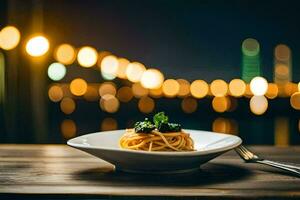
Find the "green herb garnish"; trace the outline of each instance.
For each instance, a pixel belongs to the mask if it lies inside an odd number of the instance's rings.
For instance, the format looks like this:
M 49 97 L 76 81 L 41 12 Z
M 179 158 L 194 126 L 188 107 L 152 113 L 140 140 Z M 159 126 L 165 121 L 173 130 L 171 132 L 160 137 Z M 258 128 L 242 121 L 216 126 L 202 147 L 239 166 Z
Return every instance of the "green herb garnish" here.
M 169 132 L 177 132 L 181 131 L 181 125 L 176 123 L 168 123 L 169 127 Z
M 164 112 L 158 112 L 153 118 L 154 123 L 159 132 L 179 132 L 181 129 L 181 125 L 179 124 L 173 123 L 169 123 L 168 120 L 168 116 L 166 116 Z
M 155 127 L 154 125 L 150 120 L 149 122 L 148 118 L 144 118 L 146 119 L 143 121 L 136 122 L 134 126 L 135 132 L 140 133 L 150 133 L 153 129 L 154 131 Z
M 147 117 L 144 121 L 142 121 L 136 122 L 134 126 L 135 132 L 140 133 L 149 133 L 153 130 L 156 129 L 161 132 L 163 133 L 170 132 L 177 132 L 181 131 L 181 125 L 176 123 L 170 123 L 168 120 L 168 116 L 166 116 L 164 112 L 160 112 L 156 114 L 155 114 L 153 118 L 154 125 Z
M 160 112 L 156 114 L 155 114 L 153 118 L 153 121 L 157 129 L 159 127 L 161 123 L 168 123 L 168 116 L 166 116 L 164 112 Z
M 172 123 L 161 123 L 157 128 L 160 132 L 164 133 L 169 132 L 177 132 L 181 131 L 181 126 L 180 124 Z

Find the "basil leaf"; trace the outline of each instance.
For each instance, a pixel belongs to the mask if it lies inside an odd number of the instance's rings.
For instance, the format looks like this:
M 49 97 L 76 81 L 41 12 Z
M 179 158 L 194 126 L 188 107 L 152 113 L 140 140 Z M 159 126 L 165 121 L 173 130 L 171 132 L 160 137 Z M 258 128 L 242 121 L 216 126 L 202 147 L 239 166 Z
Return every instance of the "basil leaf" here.
M 156 127 L 157 129 L 161 123 L 168 123 L 168 116 L 166 116 L 164 112 L 160 112 L 156 114 L 155 114 L 153 118 L 153 121 Z

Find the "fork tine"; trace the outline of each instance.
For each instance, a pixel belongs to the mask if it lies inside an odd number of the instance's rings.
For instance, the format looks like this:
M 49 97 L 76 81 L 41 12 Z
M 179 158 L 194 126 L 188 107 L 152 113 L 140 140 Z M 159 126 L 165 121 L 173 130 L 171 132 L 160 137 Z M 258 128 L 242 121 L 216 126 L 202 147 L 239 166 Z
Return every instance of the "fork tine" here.
M 247 150 L 248 154 L 251 154 L 251 157 L 254 158 L 258 158 L 258 156 L 247 149 L 246 147 L 242 146 L 245 150 L 246 152 Z
M 257 160 L 264 160 L 262 159 L 255 154 L 253 153 L 245 147 L 242 145 L 240 145 L 239 148 L 240 150 L 243 154 L 244 160 L 248 161 L 249 162 Z
M 249 150 L 245 148 L 245 147 L 241 145 L 240 147 L 241 149 L 244 153 L 248 153 L 249 151 Z
M 247 149 L 243 146 L 241 146 L 241 148 L 244 153 L 245 154 L 251 159 L 253 157 L 253 153 L 252 153 Z
M 243 155 L 247 156 L 247 151 L 245 151 L 245 150 L 242 145 L 241 147 L 240 145 L 239 149 Z
M 246 161 L 248 160 L 247 157 L 242 149 L 240 148 L 242 146 L 240 146 L 236 148 L 235 149 L 235 150 L 242 159 Z

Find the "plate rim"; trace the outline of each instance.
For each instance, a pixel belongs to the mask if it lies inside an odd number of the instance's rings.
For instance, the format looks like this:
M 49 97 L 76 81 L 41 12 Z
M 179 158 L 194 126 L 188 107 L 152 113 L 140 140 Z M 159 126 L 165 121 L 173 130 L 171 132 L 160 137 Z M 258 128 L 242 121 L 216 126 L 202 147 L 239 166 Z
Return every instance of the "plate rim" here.
M 215 153 L 219 153 L 231 150 L 242 144 L 242 139 L 238 136 L 221 133 L 209 131 L 192 129 L 182 129 L 187 132 L 192 131 L 199 131 L 217 135 L 221 135 L 225 136 L 229 138 L 235 138 L 236 142 L 230 145 L 213 149 L 201 151 L 190 151 L 178 152 L 170 151 L 172 152 L 156 151 L 150 151 L 134 150 L 118 148 L 110 148 L 105 147 L 105 148 L 97 146 L 91 146 L 83 144 L 74 143 L 73 141 L 89 136 L 94 135 L 101 133 L 101 134 L 111 132 L 115 132 L 124 131 L 125 133 L 125 129 L 118 129 L 120 130 L 103 131 L 85 134 L 74 138 L 72 138 L 67 141 L 67 145 L 68 145 L 75 148 L 82 149 L 104 150 L 106 151 L 125 152 L 132 154 L 150 155 L 165 156 L 189 156 L 206 155 Z

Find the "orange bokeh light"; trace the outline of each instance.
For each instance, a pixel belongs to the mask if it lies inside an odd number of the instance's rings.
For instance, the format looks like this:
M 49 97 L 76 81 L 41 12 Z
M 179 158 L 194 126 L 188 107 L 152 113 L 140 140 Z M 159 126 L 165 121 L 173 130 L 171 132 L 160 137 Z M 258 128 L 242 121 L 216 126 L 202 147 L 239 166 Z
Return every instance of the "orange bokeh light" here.
M 244 95 L 246 90 L 246 85 L 244 81 L 240 79 L 234 79 L 230 81 L 229 86 L 229 91 L 232 96 L 236 97 L 240 97 Z
M 178 94 L 180 87 L 179 83 L 176 80 L 172 79 L 169 79 L 165 80 L 162 86 L 162 88 L 163 92 L 166 97 L 174 97 Z
M 54 85 L 50 87 L 48 91 L 48 95 L 50 100 L 54 102 L 58 102 L 62 99 L 64 94 L 63 91 L 61 87 L 57 85 Z
M 66 114 L 70 114 L 74 112 L 76 108 L 76 105 L 73 99 L 68 97 L 65 97 L 65 99 L 64 97 L 60 103 L 60 107 L 63 113 L 64 112 Z
M 193 81 L 190 87 L 191 94 L 196 98 L 201 98 L 205 97 L 208 93 L 209 91 L 209 87 L 207 83 L 203 80 L 197 80 Z
M 73 80 L 70 84 L 70 90 L 73 95 L 77 96 L 81 96 L 85 94 L 87 90 L 88 85 L 87 85 L 86 81 L 80 78 L 77 78 Z
M 196 111 L 198 106 L 198 103 L 196 99 L 192 97 L 187 97 L 183 99 L 181 103 L 181 107 L 184 112 L 187 113 L 192 113 Z
M 145 96 L 141 98 L 138 103 L 138 107 L 141 112 L 146 113 L 150 113 L 154 110 L 155 106 L 155 103 L 153 99 L 147 96 Z
M 118 91 L 117 94 L 117 98 L 122 102 L 129 102 L 133 97 L 132 89 L 130 87 L 124 86 L 125 87 L 121 87 Z
M 74 121 L 69 119 L 64 120 L 61 124 L 61 132 L 63 136 L 65 139 L 69 139 L 75 137 L 76 135 L 76 129 L 77 131 L 76 125 Z
M 224 80 L 218 79 L 216 80 L 215 80 L 211 83 L 210 88 L 211 92 L 214 96 L 219 97 L 226 96 L 228 91 L 228 87 L 227 83 Z

